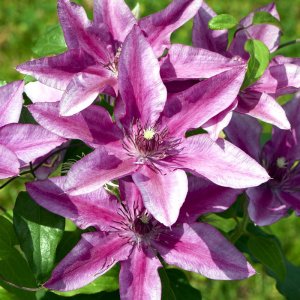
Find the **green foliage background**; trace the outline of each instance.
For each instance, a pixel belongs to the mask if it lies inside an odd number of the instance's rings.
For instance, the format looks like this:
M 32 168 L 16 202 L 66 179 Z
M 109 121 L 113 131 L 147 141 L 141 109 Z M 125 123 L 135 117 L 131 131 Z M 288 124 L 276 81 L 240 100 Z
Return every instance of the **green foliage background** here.
M 43 35 L 49 25 L 53 25 L 58 22 L 56 12 L 56 0 L 12 0 L 8 1 L 0 0 L 0 80 L 10 81 L 23 78 L 14 69 L 18 64 L 28 60 L 34 56 L 32 49 L 39 37 Z M 186 273 L 193 287 L 201 290 L 203 299 L 212 300 L 244 299 L 259 300 L 275 300 L 284 299 L 275 288 L 275 281 L 266 275 L 260 265 L 255 265 L 259 274 L 245 281 L 228 282 L 212 281 L 192 273 Z M 298 234 L 300 230 L 300 219 L 293 215 L 271 226 L 263 229 L 269 233 L 273 233 L 280 238 L 287 259 L 300 267 L 300 238 Z M 286 42 L 300 37 L 300 0 L 277 0 L 276 4 L 281 17 L 284 34 L 281 41 Z M 255 8 L 269 3 L 269 0 L 207 0 L 208 4 L 218 13 L 228 13 L 238 18 L 242 17 Z M 13 206 L 18 192 L 23 189 L 21 180 L 0 191 L 0 216 L 3 210 L 9 211 Z M 142 16 L 156 11 L 166 6 L 171 0 L 140 0 Z M 173 41 L 183 43 L 190 44 L 192 23 L 190 22 L 173 35 Z M 212 216 L 208 221 L 217 227 L 227 231 L 231 224 L 223 219 Z M 300 56 L 300 44 L 285 48 L 278 53 L 290 56 Z M 0 299 L 19 299 L 0 288 Z M 79 2 L 91 13 L 92 0 L 80 0 Z M 132 7 L 136 4 L 136 0 L 125 1 Z

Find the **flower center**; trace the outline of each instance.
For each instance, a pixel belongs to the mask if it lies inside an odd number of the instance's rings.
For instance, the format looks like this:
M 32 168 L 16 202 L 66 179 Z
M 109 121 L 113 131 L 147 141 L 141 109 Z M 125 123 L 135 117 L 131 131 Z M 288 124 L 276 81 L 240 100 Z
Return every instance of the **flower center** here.
M 278 168 L 281 168 L 279 169 L 285 168 L 287 163 L 285 158 L 284 157 L 281 157 L 277 158 L 276 164 Z
M 146 215 L 141 215 L 143 216 L 136 218 L 133 225 L 133 229 L 137 234 L 142 235 L 146 235 L 150 233 L 153 229 L 153 225 L 148 216 Z
M 154 129 L 152 128 L 146 128 L 148 129 L 144 129 L 144 138 L 147 140 L 152 140 L 154 137 L 156 133 Z

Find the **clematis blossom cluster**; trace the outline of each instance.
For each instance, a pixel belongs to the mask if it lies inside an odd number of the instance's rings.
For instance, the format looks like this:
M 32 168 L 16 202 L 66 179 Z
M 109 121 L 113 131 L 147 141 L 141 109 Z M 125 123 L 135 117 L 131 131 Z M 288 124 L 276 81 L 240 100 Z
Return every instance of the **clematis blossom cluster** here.
M 256 224 L 262 226 L 276 222 L 294 209 L 299 216 L 300 211 L 299 120 L 300 59 L 274 56 L 262 76 L 249 86 L 244 86 L 250 55 L 244 48 L 247 40 L 259 40 L 273 53 L 279 48 L 281 30 L 273 24 L 253 24 L 254 11 L 241 20 L 230 44 L 227 30 L 210 30 L 209 21 L 217 15 L 203 0 L 174 0 L 163 10 L 138 20 L 123 0 L 94 0 L 94 20 L 89 20 L 83 7 L 68 0 L 57 0 L 58 15 L 68 50 L 61 54 L 31 60 L 18 66 L 18 72 L 34 77 L 35 81 L 25 84 L 21 80 L 0 87 L 0 180 L 21 175 L 23 170 L 31 169 L 35 179 L 26 184 L 26 189 L 32 199 L 47 210 L 71 220 L 82 230 L 86 230 L 79 242 L 54 269 L 50 278 L 42 285 L 50 290 L 69 291 L 85 286 L 120 262 L 121 268 L 119 279 L 121 299 L 161 299 L 161 284 L 158 270 L 168 264 L 214 279 L 227 280 L 245 279 L 256 272 L 240 251 L 213 226 L 200 220 L 203 215 L 224 212 L 233 204 L 241 192 L 247 195 L 249 217 Z M 67 150 L 75 139 L 90 150 L 71 162 L 65 176 L 51 177 L 51 172 L 59 167 Z M 171 44 L 171 34 L 192 18 L 194 23 L 192 35 L 193 46 Z M 26 108 L 37 124 L 18 124 L 23 104 L 23 91 L 31 102 Z M 261 147 L 261 125 L 257 119 L 274 125 L 271 140 Z M 268 13 L 278 20 L 280 19 L 274 3 L 256 10 Z M 297 93 L 296 97 L 282 107 L 276 100 L 279 96 Z M 108 188 L 112 185 L 118 189 L 114 193 Z

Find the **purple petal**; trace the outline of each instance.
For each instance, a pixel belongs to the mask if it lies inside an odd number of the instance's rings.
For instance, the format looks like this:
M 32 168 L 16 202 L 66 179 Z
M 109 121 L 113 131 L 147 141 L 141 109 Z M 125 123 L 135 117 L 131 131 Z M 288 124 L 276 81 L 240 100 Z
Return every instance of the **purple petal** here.
M 180 93 L 170 95 L 167 101 L 163 114 L 163 121 L 168 127 L 170 134 L 178 136 L 183 136 L 188 129 L 197 128 L 199 127 L 228 107 L 233 103 L 238 93 L 244 79 L 245 71 L 245 67 L 236 67 L 229 71 L 224 72 L 213 77 L 205 80 Z
M 244 63 L 240 60 L 236 58 L 228 58 L 217 53 L 206 50 L 178 44 L 173 44 L 168 52 L 168 55 L 161 60 L 161 75 L 164 81 L 168 80 L 194 78 L 209 78 L 222 72 L 227 71 L 237 66 L 242 66 Z
M 168 232 L 162 233 L 159 237 L 159 241 L 154 241 L 153 244 L 160 254 L 168 264 L 175 265 L 183 269 L 199 273 L 208 278 L 223 280 L 233 280 L 247 278 L 255 274 L 255 271 L 240 252 L 215 229 L 210 225 L 202 223 L 194 223 L 190 224 L 184 224 L 174 228 Z
M 170 44 L 170 37 L 173 32 L 180 27 L 189 20 L 194 17 L 201 5 L 202 0 L 173 0 L 170 5 L 163 10 L 154 14 L 148 16 L 140 20 L 139 24 L 141 28 L 146 34 L 147 38 L 155 52 L 157 56 L 161 56 L 165 48 L 169 48 Z
M 132 122 L 133 118 L 140 118 L 143 124 L 154 125 L 164 107 L 167 95 L 167 92 L 160 76 L 160 67 L 158 61 L 155 56 L 152 49 L 139 28 L 135 26 L 124 42 L 119 63 L 119 90 L 125 104 L 126 114 L 124 121 L 128 126 Z
M 22 109 L 23 99 L 22 95 L 24 87 L 24 81 L 16 81 L 11 83 L 10 83 L 0 87 L 0 127 L 12 123 L 18 123 Z
M 0 179 L 3 179 L 18 175 L 19 171 L 20 164 L 17 157 L 11 150 L 4 146 L 0 144 Z
M 37 125 L 25 124 L 10 124 L 0 128 L 0 139 L 1 143 L 14 152 L 21 161 L 28 163 L 46 154 L 58 146 L 60 146 L 66 140 Z
M 80 49 L 73 49 L 59 55 L 50 57 L 42 58 L 30 61 L 20 65 L 17 68 L 18 71 L 24 74 L 33 76 L 42 83 L 51 87 L 61 90 L 65 90 L 72 78 L 75 74 L 84 70 L 89 66 L 93 65 L 95 62 L 92 58 Z
M 80 288 L 90 283 L 113 267 L 118 261 L 127 259 L 132 248 L 126 239 L 123 239 L 114 234 L 105 235 L 99 232 L 84 233 L 81 239 L 77 245 L 73 249 L 58 265 L 54 270 L 51 277 L 44 285 L 47 289 L 62 291 L 68 291 Z
M 41 181 L 32 182 L 26 184 L 27 191 L 30 195 L 39 205 L 56 214 L 72 220 L 76 225 L 82 229 L 85 229 L 92 226 L 104 231 L 110 231 L 112 230 L 111 226 L 115 226 L 115 222 L 121 222 L 122 219 L 118 213 L 119 205 L 117 199 L 113 196 L 109 194 L 102 188 L 88 194 L 77 196 L 68 196 L 63 189 L 66 177 L 57 177 Z
M 224 131 L 229 141 L 249 155 L 257 161 L 259 161 L 260 157 L 260 137 L 262 130 L 262 128 L 258 121 L 254 118 L 236 113 L 234 113 L 232 117 L 231 121 Z
M 265 93 L 259 93 L 254 91 L 246 90 L 242 93 L 240 93 L 239 98 L 238 106 L 236 109 L 237 112 L 250 115 L 251 116 L 257 118 L 266 122 L 274 125 L 282 129 L 290 129 L 290 124 L 283 109 L 280 104 L 277 103 L 275 99 L 271 96 Z
M 148 250 L 141 247 L 135 247 L 128 260 L 121 262 L 120 281 L 120 295 L 122 300 L 140 299 L 147 300 L 156 300 L 161 299 L 161 283 L 159 275 L 157 269 L 162 266 L 159 260 Z
M 272 192 L 272 191 L 268 185 L 265 184 L 258 187 L 248 189 L 246 192 L 249 198 L 249 203 L 248 210 L 249 216 L 254 223 L 260 226 L 264 226 L 269 225 L 274 223 L 283 217 L 287 215 L 289 207 L 281 201 L 276 194 Z
M 145 206 L 150 213 L 160 222 L 167 226 L 170 226 L 175 223 L 178 217 L 180 209 L 186 197 L 188 186 L 187 177 L 184 171 L 178 170 L 168 173 L 165 175 L 154 171 L 147 166 L 144 166 L 135 173 L 132 176 L 135 183 L 141 192 Z
M 75 114 L 81 111 L 91 105 L 99 94 L 104 91 L 106 86 L 111 86 L 113 87 L 117 85 L 117 79 L 112 72 L 99 66 L 97 68 L 89 69 L 91 70 L 86 69 L 84 73 L 80 73 L 73 77 L 66 90 L 61 100 L 60 105 L 60 114 L 63 116 L 70 116 Z M 96 73 L 91 73 L 94 71 Z
M 212 18 L 216 16 L 216 14 L 204 1 L 194 19 L 193 32 L 193 45 L 196 47 L 205 49 L 213 51 L 219 53 L 225 53 L 227 48 L 228 38 L 228 30 L 212 30 L 208 28 L 208 23 Z
M 299 191 L 295 192 L 295 191 L 288 192 L 280 191 L 278 194 L 278 195 L 282 202 L 283 201 L 294 210 L 295 210 L 298 216 L 299 216 L 300 210 L 300 196 Z M 297 182 L 299 186 L 299 181 L 298 181 Z M 299 177 L 298 179 L 299 180 Z
M 62 137 L 70 139 L 80 139 L 92 146 L 95 146 L 115 142 L 121 139 L 123 135 L 122 131 L 113 123 L 109 114 L 104 108 L 93 105 L 76 115 L 68 117 L 59 117 L 59 103 L 38 103 L 29 106 L 29 110 L 38 123 L 48 130 Z
M 180 211 L 180 215 L 178 221 L 180 223 L 184 222 L 195 221 L 201 215 L 209 213 L 222 212 L 228 209 L 235 201 L 237 197 L 242 191 L 237 189 L 233 189 L 219 186 L 214 184 L 206 179 L 194 176 L 188 176 L 188 193 L 185 201 Z
M 35 82 L 31 82 L 25 85 L 25 89 L 24 90 L 26 94 L 30 99 L 33 103 L 46 102 L 57 102 L 61 100 L 63 93 L 63 91 L 52 88 L 37 81 Z
M 120 42 L 124 42 L 125 38 L 129 33 L 136 21 L 130 9 L 123 0 L 113 0 L 115 1 L 107 0 L 95 0 L 94 3 L 94 24 L 103 23 L 108 26 L 109 30 L 112 35 L 114 40 Z
M 67 179 L 64 188 L 66 192 L 72 195 L 78 195 L 88 193 L 98 189 L 109 181 L 117 179 L 133 173 L 138 167 L 135 163 L 135 160 L 129 157 L 123 149 L 120 143 L 119 146 L 114 148 L 101 146 L 88 155 L 83 158 L 72 166 L 67 176 Z
M 185 169 L 199 176 L 203 176 L 216 184 L 226 187 L 237 188 L 245 188 L 259 185 L 270 179 L 270 178 L 265 169 L 261 166 L 253 159 L 237 147 L 230 143 L 222 139 L 218 139 L 216 144 L 207 134 L 202 134 L 185 139 L 182 145 L 183 149 L 174 161 L 177 166 Z

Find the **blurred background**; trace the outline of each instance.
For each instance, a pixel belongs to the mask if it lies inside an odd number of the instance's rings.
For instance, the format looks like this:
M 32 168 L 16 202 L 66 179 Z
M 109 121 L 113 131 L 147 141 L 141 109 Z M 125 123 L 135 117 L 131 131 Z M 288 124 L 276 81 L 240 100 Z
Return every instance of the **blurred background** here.
M 56 0 L 0 0 L 0 80 L 10 81 L 24 78 L 14 70 L 17 65 L 34 57 L 32 49 L 39 37 L 46 33 L 47 27 L 58 23 L 56 12 Z M 257 264 L 258 275 L 243 281 L 230 282 L 212 281 L 191 273 L 187 273 L 191 283 L 194 287 L 201 290 L 203 299 L 212 300 L 234 299 L 269 300 L 285 299 L 276 291 L 275 280 L 267 276 L 263 270 Z M 271 226 L 263 228 L 266 232 L 276 234 L 281 241 L 286 257 L 295 265 L 300 266 L 300 239 L 299 235 L 300 229 L 300 219 L 293 215 Z M 283 29 L 282 43 L 300 38 L 300 0 L 279 0 L 275 2 L 280 15 Z M 207 0 L 208 4 L 218 13 L 228 13 L 239 19 L 245 16 L 254 9 L 271 2 L 267 0 Z M 18 192 L 23 187 L 20 181 L 7 187 L 0 191 L 0 214 L 3 209 L 8 210 L 13 207 L 13 202 Z M 159 10 L 166 6 L 171 0 L 140 0 L 141 14 L 143 16 Z M 191 34 L 192 22 L 189 22 L 172 36 L 173 41 L 187 44 L 191 44 Z M 278 53 L 289 56 L 300 57 L 300 43 L 283 49 Z M 80 0 L 76 1 L 83 5 L 92 17 L 92 0 Z M 211 221 L 216 226 L 222 229 L 224 219 L 212 217 Z M 126 0 L 132 9 L 136 5 L 136 0 Z

